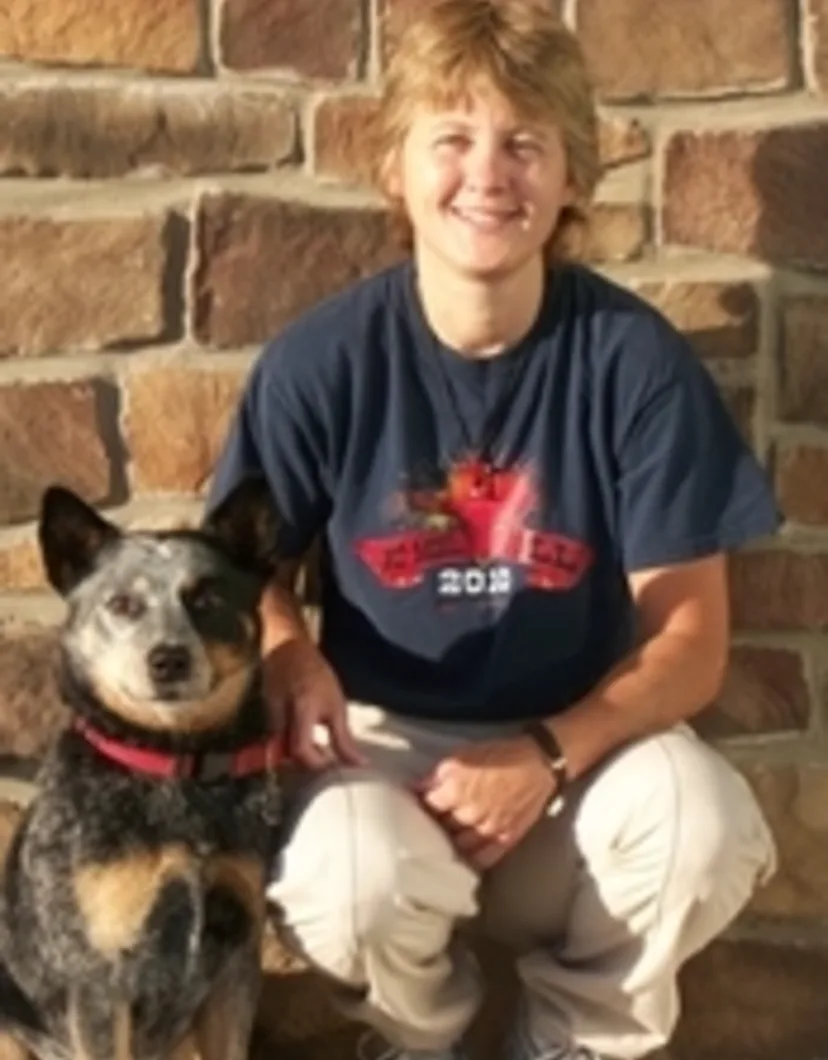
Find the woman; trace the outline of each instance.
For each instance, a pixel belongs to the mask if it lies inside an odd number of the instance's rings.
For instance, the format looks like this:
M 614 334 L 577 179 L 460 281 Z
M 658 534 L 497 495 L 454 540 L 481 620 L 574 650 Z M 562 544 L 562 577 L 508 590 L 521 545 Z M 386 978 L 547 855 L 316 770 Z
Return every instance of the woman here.
M 455 930 L 468 917 L 515 950 L 523 993 L 507 1060 L 595 1055 L 633 1059 L 666 1042 L 677 1019 L 676 973 L 683 962 L 726 926 L 773 867 L 774 851 L 767 827 L 743 779 L 685 725 L 719 691 L 728 654 L 727 552 L 779 523 L 766 483 L 706 373 L 678 333 L 644 302 L 566 257 L 599 175 L 594 107 L 579 47 L 542 4 L 527 0 L 438 0 L 408 26 L 388 71 L 380 109 L 379 187 L 410 232 L 411 260 L 352 287 L 305 314 L 271 343 L 253 370 L 214 481 L 213 504 L 246 472 L 265 473 L 284 518 L 283 550 L 298 559 L 319 535 L 326 555 L 320 648 L 313 644 L 290 597 L 274 585 L 263 602 L 267 682 L 274 709 L 284 710 L 293 754 L 309 768 L 269 891 L 297 948 L 336 981 L 342 1006 L 374 1027 L 363 1055 L 403 1058 L 460 1056 L 464 1032 L 480 1001 L 476 968 Z

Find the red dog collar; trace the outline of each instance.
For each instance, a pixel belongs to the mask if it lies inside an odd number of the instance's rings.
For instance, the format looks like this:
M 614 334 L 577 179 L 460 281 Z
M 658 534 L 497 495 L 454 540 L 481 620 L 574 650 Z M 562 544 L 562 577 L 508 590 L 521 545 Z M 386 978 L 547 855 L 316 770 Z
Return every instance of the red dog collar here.
M 280 738 L 276 736 L 229 752 L 176 753 L 141 748 L 127 744 L 102 734 L 83 719 L 76 719 L 74 727 L 93 747 L 110 760 L 136 771 L 162 777 L 173 777 L 209 780 L 230 776 L 241 777 L 274 770 L 285 758 L 284 749 Z

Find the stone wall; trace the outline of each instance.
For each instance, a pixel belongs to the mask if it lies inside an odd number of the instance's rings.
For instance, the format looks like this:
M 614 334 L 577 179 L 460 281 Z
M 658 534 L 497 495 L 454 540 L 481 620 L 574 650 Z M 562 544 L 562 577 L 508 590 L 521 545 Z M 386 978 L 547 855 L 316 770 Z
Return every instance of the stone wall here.
M 37 749 L 56 722 L 48 665 L 59 605 L 45 589 L 33 539 L 33 521 L 44 484 L 62 479 L 127 523 L 167 524 L 194 517 L 242 380 L 261 341 L 318 297 L 398 257 L 380 202 L 359 179 L 366 150 L 364 131 L 388 43 L 383 17 L 403 18 L 420 0 L 4 0 L 0 29 L 0 742 L 27 753 Z M 561 13 L 583 39 L 600 93 L 605 174 L 588 243 L 589 258 L 612 276 L 642 291 L 690 335 L 775 482 L 789 521 L 781 535 L 740 554 L 731 565 L 736 643 L 726 692 L 704 723 L 755 784 L 780 839 L 782 869 L 710 967 L 724 981 L 738 980 L 740 966 L 765 969 L 757 1005 L 778 996 L 783 947 L 821 942 L 828 912 L 828 254 L 828 0 L 562 0 Z M 790 1025 L 801 1027 L 809 1006 L 790 1003 Z M 722 1055 L 715 1018 L 706 1044 Z M 791 1042 L 770 1038 L 777 1053 Z

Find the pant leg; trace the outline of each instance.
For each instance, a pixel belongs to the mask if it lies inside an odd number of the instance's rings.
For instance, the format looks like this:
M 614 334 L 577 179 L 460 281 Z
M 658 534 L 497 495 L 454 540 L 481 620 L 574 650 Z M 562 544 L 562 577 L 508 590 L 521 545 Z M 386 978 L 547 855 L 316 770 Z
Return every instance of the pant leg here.
M 387 1038 L 406 1048 L 442 1048 L 460 1037 L 477 1009 L 480 992 L 476 966 L 454 937 L 457 922 L 476 915 L 478 876 L 456 856 L 446 835 L 405 788 L 403 782 L 424 771 L 440 750 L 420 748 L 410 734 L 383 723 L 381 711 L 355 712 L 353 728 L 362 748 L 378 768 L 329 770 L 306 783 L 292 808 L 287 840 L 268 888 L 268 899 L 279 907 L 286 942 L 345 988 L 333 994 L 347 1014 L 371 1024 Z
M 491 933 L 519 948 L 518 970 L 525 992 L 516 1056 L 532 1057 L 557 1046 L 583 1046 L 600 1055 L 631 1060 L 666 1043 L 678 1019 L 677 973 L 681 965 L 727 926 L 748 900 L 758 882 L 772 873 L 776 857 L 771 836 L 746 782 L 719 754 L 702 743 L 688 728 L 682 727 L 623 749 L 573 789 L 564 816 L 543 820 L 517 849 L 489 874 L 482 893 L 484 923 Z

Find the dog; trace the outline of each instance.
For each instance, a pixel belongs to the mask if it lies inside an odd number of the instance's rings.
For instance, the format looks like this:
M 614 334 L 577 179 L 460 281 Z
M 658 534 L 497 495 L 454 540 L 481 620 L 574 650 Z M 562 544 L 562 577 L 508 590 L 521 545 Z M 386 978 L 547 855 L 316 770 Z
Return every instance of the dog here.
M 60 686 L 70 719 L 38 771 L 36 794 L 9 846 L 0 911 L 0 1029 L 43 1060 L 162 1060 L 193 1039 L 202 1060 L 240 1060 L 247 1055 L 259 990 L 266 870 L 279 844 L 281 744 L 270 729 L 261 686 L 259 598 L 277 563 L 278 514 L 261 479 L 244 480 L 195 531 L 123 532 L 67 488 L 49 487 L 40 506 L 39 539 L 47 578 L 68 604 L 60 639 Z

